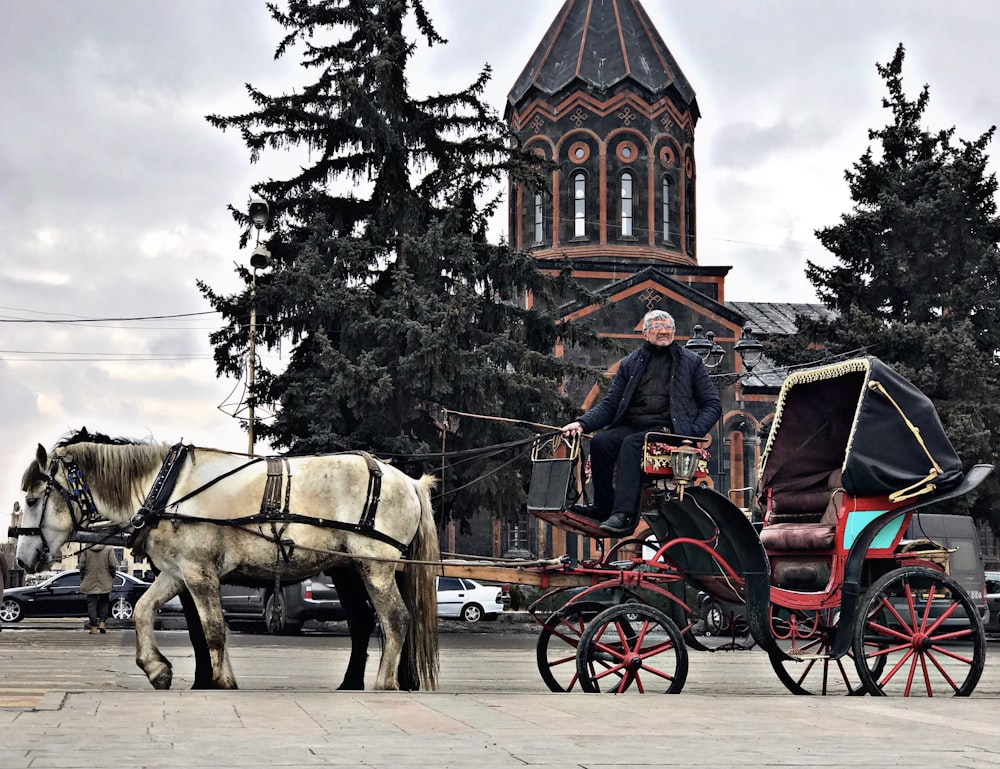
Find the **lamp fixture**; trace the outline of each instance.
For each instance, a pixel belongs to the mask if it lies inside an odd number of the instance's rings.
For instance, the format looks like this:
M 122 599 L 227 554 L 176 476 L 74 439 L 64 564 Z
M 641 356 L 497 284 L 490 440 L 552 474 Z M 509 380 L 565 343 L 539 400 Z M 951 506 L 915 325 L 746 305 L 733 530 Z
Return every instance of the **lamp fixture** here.
M 725 351 L 723 347 L 715 341 L 715 333 L 711 331 L 706 333 L 706 339 L 711 344 L 711 348 L 703 360 L 704 364 L 708 369 L 713 370 L 721 363 L 725 356 Z
M 704 362 L 713 349 L 713 343 L 705 336 L 703 327 L 699 324 L 694 326 L 691 338 L 685 343 L 685 347 L 698 355 Z
M 741 336 L 734 348 L 748 372 L 752 371 L 760 362 L 763 356 L 764 349 L 762 344 L 753 337 L 751 326 L 747 324 L 743 327 Z
M 270 263 L 271 255 L 270 251 L 263 245 L 258 245 L 251 254 L 250 263 L 252 267 L 262 269 L 268 267 Z
M 266 201 L 259 197 L 254 197 L 250 199 L 248 206 L 248 214 L 251 221 L 258 231 L 264 228 L 268 222 L 269 218 L 269 207 Z
M 673 480 L 677 487 L 679 499 L 683 501 L 684 489 L 693 479 L 697 468 L 699 453 L 690 440 L 685 439 L 680 446 L 674 448 L 671 453 L 671 468 L 673 475 Z

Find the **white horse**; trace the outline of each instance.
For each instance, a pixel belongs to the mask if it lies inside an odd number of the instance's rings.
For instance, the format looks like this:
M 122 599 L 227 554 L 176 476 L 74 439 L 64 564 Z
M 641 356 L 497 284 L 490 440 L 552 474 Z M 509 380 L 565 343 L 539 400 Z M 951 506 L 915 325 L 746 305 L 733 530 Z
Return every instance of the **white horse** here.
M 17 549 L 17 562 L 30 573 L 46 567 L 75 530 L 86 530 L 101 517 L 129 531 L 160 573 L 135 608 L 136 662 L 156 689 L 168 689 L 172 682 L 171 665 L 156 646 L 153 625 L 156 610 L 167 600 L 187 589 L 199 616 L 211 664 L 211 688 L 237 688 L 226 651 L 226 632 L 220 598 L 220 581 L 265 585 L 299 580 L 331 567 L 351 566 L 359 573 L 386 635 L 375 688 L 399 689 L 397 673 L 404 644 L 408 639 L 412 668 L 422 689 L 436 689 L 437 641 L 435 573 L 431 564 L 441 558 L 429 495 L 436 481 L 429 475 L 417 480 L 364 454 L 339 454 L 263 459 L 211 449 L 111 438 L 84 430 L 61 439 L 49 454 L 40 444 L 21 481 L 25 497 Z M 406 560 L 405 601 L 395 580 L 396 565 L 405 550 Z

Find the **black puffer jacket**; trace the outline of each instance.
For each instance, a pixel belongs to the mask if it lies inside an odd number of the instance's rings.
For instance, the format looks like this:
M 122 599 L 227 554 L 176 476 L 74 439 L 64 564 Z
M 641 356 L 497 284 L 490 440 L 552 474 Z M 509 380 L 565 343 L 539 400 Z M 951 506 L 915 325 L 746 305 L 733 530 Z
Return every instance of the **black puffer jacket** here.
M 721 416 L 721 400 L 699 356 L 676 343 L 669 345 L 672 358 L 670 390 L 670 409 L 674 433 L 699 437 L 706 435 Z M 583 425 L 585 432 L 591 432 L 620 423 L 650 358 L 650 353 L 644 345 L 622 359 L 606 396 L 578 420 Z

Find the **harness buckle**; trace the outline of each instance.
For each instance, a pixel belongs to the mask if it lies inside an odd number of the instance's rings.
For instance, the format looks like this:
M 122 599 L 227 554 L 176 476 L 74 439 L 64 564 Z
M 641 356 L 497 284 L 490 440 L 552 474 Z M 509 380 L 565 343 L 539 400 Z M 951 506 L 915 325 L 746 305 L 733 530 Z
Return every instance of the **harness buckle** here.
M 147 521 L 144 510 L 141 510 L 134 514 L 130 520 L 131 527 L 135 529 L 141 529 L 146 525 Z

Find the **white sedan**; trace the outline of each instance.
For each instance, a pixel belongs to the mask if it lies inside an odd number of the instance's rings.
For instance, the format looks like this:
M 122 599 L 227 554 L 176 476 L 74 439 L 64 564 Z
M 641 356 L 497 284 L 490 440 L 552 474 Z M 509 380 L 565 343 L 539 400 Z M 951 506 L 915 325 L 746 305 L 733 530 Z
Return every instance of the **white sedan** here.
M 442 618 L 462 619 L 467 622 L 477 622 L 481 620 L 495 620 L 504 609 L 503 598 L 503 590 L 497 586 L 484 586 L 468 578 L 438 576 L 437 581 L 438 616 Z

